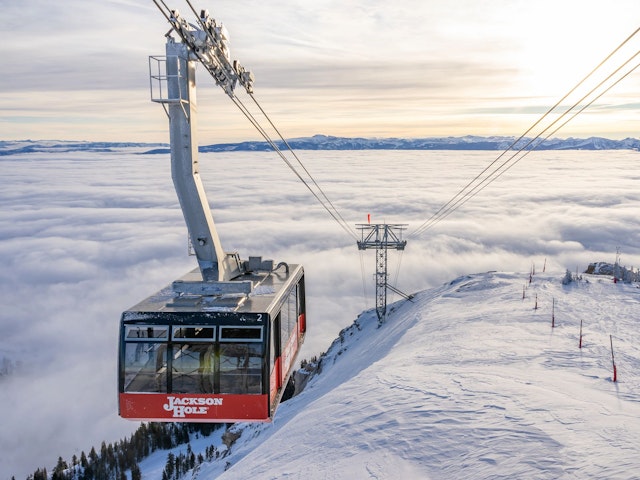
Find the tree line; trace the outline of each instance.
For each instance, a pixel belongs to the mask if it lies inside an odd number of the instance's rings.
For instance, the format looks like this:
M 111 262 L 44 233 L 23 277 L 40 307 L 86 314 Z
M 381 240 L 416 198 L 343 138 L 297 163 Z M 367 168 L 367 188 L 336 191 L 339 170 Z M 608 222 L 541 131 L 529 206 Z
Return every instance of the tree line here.
M 127 480 L 126 471 L 131 470 L 131 480 L 142 480 L 138 463 L 156 450 L 168 450 L 183 444 L 188 444 L 193 433 L 206 437 L 219 428 L 226 427 L 226 424 L 200 423 L 152 423 L 143 423 L 131 436 L 114 443 L 102 442 L 99 452 L 92 446 L 87 456 L 83 450 L 78 458 L 75 454 L 70 461 L 65 461 L 61 456 L 52 471 L 48 472 L 46 468 L 39 468 L 32 474 L 26 480 Z M 168 480 L 178 478 L 176 470 L 182 474 L 195 466 L 196 462 L 202 463 L 205 458 L 201 455 L 196 457 L 188 445 L 188 455 L 172 456 L 172 475 L 164 477 Z M 208 460 L 217 457 L 215 447 L 207 452 Z M 185 465 L 194 465 L 185 471 Z M 178 456 L 180 460 L 176 463 Z
M 189 443 L 192 434 L 207 437 L 220 428 L 228 429 L 233 423 L 169 423 L 152 422 L 143 424 L 129 437 L 114 443 L 102 442 L 99 452 L 92 446 L 87 456 L 83 450 L 78 458 L 75 454 L 68 462 L 60 456 L 55 467 L 50 472 L 45 468 L 39 468 L 32 474 L 26 480 L 128 480 L 126 472 L 131 471 L 131 480 L 141 480 L 141 473 L 138 463 L 157 450 L 169 450 L 181 445 L 188 444 L 186 454 L 182 453 L 177 456 L 169 451 L 161 480 L 177 480 L 190 470 L 194 469 L 204 462 L 221 458 L 221 452 L 213 445 L 206 448 L 205 455 L 192 453 Z M 300 364 L 300 385 L 296 385 L 294 374 L 290 379 L 280 402 L 284 402 L 302 391 L 310 377 L 321 372 L 321 364 L 325 354 L 324 352 L 319 359 L 316 355 L 309 360 L 303 359 Z

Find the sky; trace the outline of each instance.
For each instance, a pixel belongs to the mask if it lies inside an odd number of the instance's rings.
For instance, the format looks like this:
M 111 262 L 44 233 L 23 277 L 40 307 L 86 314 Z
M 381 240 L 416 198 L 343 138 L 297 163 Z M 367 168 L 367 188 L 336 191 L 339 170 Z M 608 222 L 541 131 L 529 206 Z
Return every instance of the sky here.
M 0 418 L 0 480 L 25 478 L 38 467 L 52 468 L 60 455 L 67 459 L 103 442 L 115 442 L 135 431 L 137 424 L 117 417 L 116 351 L 120 313 L 196 267 L 195 259 L 187 255 L 186 229 L 171 181 L 168 155 L 140 155 L 140 147 L 104 152 L 49 152 L 0 156 L 4 188 L 0 189 L 0 261 L 0 361 L 7 358 L 17 367 L 16 374 L 0 378 L 0 404 L 8 406 Z M 465 274 L 490 271 L 527 272 L 535 265 L 537 271 L 583 271 L 591 261 L 615 261 L 618 248 L 622 265 L 640 266 L 637 174 L 637 151 L 546 151 L 534 152 L 449 217 L 416 238 L 411 237 L 403 254 L 389 253 L 389 283 L 408 293 L 439 286 Z M 361 312 L 375 306 L 374 285 L 375 257 L 372 251 L 361 252 L 274 153 L 230 152 L 200 154 L 200 170 L 223 247 L 244 257 L 255 256 L 304 265 L 306 277 L 308 333 L 300 355 L 305 359 L 321 353 Z M 498 152 L 420 151 L 299 151 L 304 163 L 350 226 L 365 222 L 369 213 L 373 222 L 407 223 L 410 234 L 493 159 Z
M 636 0 L 489 1 L 400 0 L 391 2 L 365 0 L 263 1 L 193 3 L 196 8 L 205 8 L 230 31 L 231 55 L 256 75 L 255 96 L 287 139 L 316 134 L 371 137 L 416 137 L 472 135 L 519 135 L 640 25 L 640 14 Z M 168 24 L 152 1 L 106 0 L 95 4 L 79 0 L 15 2 L 0 0 L 4 20 L 0 26 L 0 55 L 4 65 L 0 83 L 0 140 L 46 139 L 152 142 L 167 142 L 166 117 L 160 106 L 149 101 L 148 55 L 163 55 Z M 638 137 L 640 130 L 637 95 L 640 79 L 637 72 L 621 82 L 557 135 L 566 136 Z M 202 71 L 197 75 L 201 144 L 260 139 L 258 133 Z M 609 73 L 640 49 L 640 38 L 635 38 L 603 71 Z M 166 3 L 186 15 L 190 10 L 182 0 Z

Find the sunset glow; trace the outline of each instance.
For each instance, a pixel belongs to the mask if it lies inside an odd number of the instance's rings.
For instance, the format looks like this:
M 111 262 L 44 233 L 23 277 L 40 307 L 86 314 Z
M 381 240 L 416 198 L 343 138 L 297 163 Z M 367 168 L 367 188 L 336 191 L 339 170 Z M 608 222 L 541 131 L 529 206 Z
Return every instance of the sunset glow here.
M 389 137 L 421 137 L 451 135 L 519 135 L 640 25 L 636 2 L 628 0 L 613 3 L 599 0 L 522 2 L 500 1 L 482 5 L 469 0 L 457 2 L 403 0 L 392 4 L 362 1 L 309 3 L 303 2 L 221 2 L 200 5 L 227 26 L 231 36 L 231 55 L 256 74 L 256 96 L 289 138 L 320 133 L 344 136 Z M 0 49 L 9 71 L 0 78 L 0 120 L 4 139 L 49 138 L 97 140 L 166 141 L 166 118 L 161 110 L 149 102 L 147 56 L 163 53 L 167 23 L 151 2 L 122 2 L 88 6 L 79 0 L 65 0 L 64 6 L 34 2 L 5 5 L 6 14 L 21 21 L 2 23 Z M 560 132 L 561 136 L 601 136 L 619 138 L 638 136 L 637 97 L 640 80 L 636 71 Z M 204 142 L 211 143 L 259 138 L 249 123 L 202 72 L 198 79 Z M 635 38 L 605 72 L 610 72 L 640 48 L 640 38 Z M 188 12 L 185 4 L 169 5 Z

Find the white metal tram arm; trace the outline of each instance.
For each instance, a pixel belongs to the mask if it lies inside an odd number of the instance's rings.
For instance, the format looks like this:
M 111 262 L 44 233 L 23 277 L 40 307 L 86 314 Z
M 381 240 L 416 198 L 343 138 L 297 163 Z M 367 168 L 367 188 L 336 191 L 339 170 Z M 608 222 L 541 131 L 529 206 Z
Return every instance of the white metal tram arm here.
M 163 0 L 153 0 L 182 41 L 177 43 L 169 34 L 166 46 L 166 99 L 154 100 L 164 103 L 170 122 L 171 165 L 173 181 L 204 282 L 227 282 L 244 273 L 244 266 L 236 253 L 228 254 L 223 251 L 213 220 L 199 172 L 198 158 L 196 88 L 195 73 L 196 62 L 201 63 L 212 76 L 218 85 L 233 99 L 235 86 L 240 83 L 248 92 L 252 92 L 253 75 L 247 71 L 236 61 L 232 63 L 229 58 L 228 35 L 223 25 L 218 23 L 203 9 L 198 16 L 188 0 L 189 5 L 198 19 L 197 25 L 190 23 L 181 16 L 179 12 L 168 8 Z
M 217 233 L 199 172 L 197 132 L 197 110 L 195 93 L 195 61 L 190 60 L 187 46 L 183 43 L 178 43 L 169 38 L 166 46 L 167 62 L 166 66 L 167 72 L 168 108 L 170 133 L 172 178 L 202 275 L 204 281 L 229 281 L 243 272 L 237 255 L 224 253 Z

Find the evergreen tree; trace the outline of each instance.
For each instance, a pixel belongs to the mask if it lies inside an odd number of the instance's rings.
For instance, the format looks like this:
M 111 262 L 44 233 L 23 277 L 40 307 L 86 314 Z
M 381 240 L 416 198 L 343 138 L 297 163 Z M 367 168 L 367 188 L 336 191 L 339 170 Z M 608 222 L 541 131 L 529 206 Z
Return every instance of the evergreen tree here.
M 175 457 L 173 453 L 169 453 L 167 456 L 167 461 L 164 470 L 166 473 L 169 479 L 173 478 Z
M 39 467 L 34 473 L 33 476 L 33 480 L 48 480 L 48 477 L 46 468 L 44 468 L 41 471 Z
M 100 446 L 100 455 L 93 446 L 87 456 L 82 450 L 79 458 L 74 454 L 70 464 L 60 457 L 50 476 L 45 469 L 39 469 L 26 480 L 128 480 L 141 480 L 141 473 L 138 463 L 156 449 L 170 449 L 187 443 L 186 452 L 177 456 L 169 452 L 163 476 L 167 480 L 176 480 L 205 461 L 205 457 L 200 453 L 196 456 L 189 441 L 195 432 L 197 439 L 201 435 L 206 437 L 219 428 L 223 428 L 225 424 L 157 423 L 142 423 L 138 429 L 128 438 L 108 444 L 104 440 Z M 220 456 L 214 445 L 206 447 L 206 459 L 211 460 Z M 127 475 L 128 469 L 132 474 Z
M 182 454 L 175 457 L 175 468 L 176 476 L 178 477 L 181 475 L 182 471 Z
M 80 465 L 83 467 L 81 468 L 85 468 L 89 465 L 88 464 L 87 458 L 84 451 L 82 451 L 81 454 L 80 461 Z
M 92 447 L 89 454 L 89 458 L 91 461 L 91 462 L 95 464 L 97 462 L 98 458 L 97 452 L 96 451 L 94 447 Z
M 110 443 L 109 443 L 106 450 L 107 462 L 109 466 L 111 469 L 115 469 L 117 467 L 116 462 L 116 457 L 114 453 L 114 449 L 112 444 Z
M 57 464 L 52 473 L 52 480 L 64 480 L 65 478 L 64 472 L 68 469 L 68 467 L 67 463 L 63 460 L 61 456 L 59 456 Z
M 136 463 L 132 466 L 131 471 L 131 480 L 141 480 L 141 472 L 139 467 L 137 463 Z

